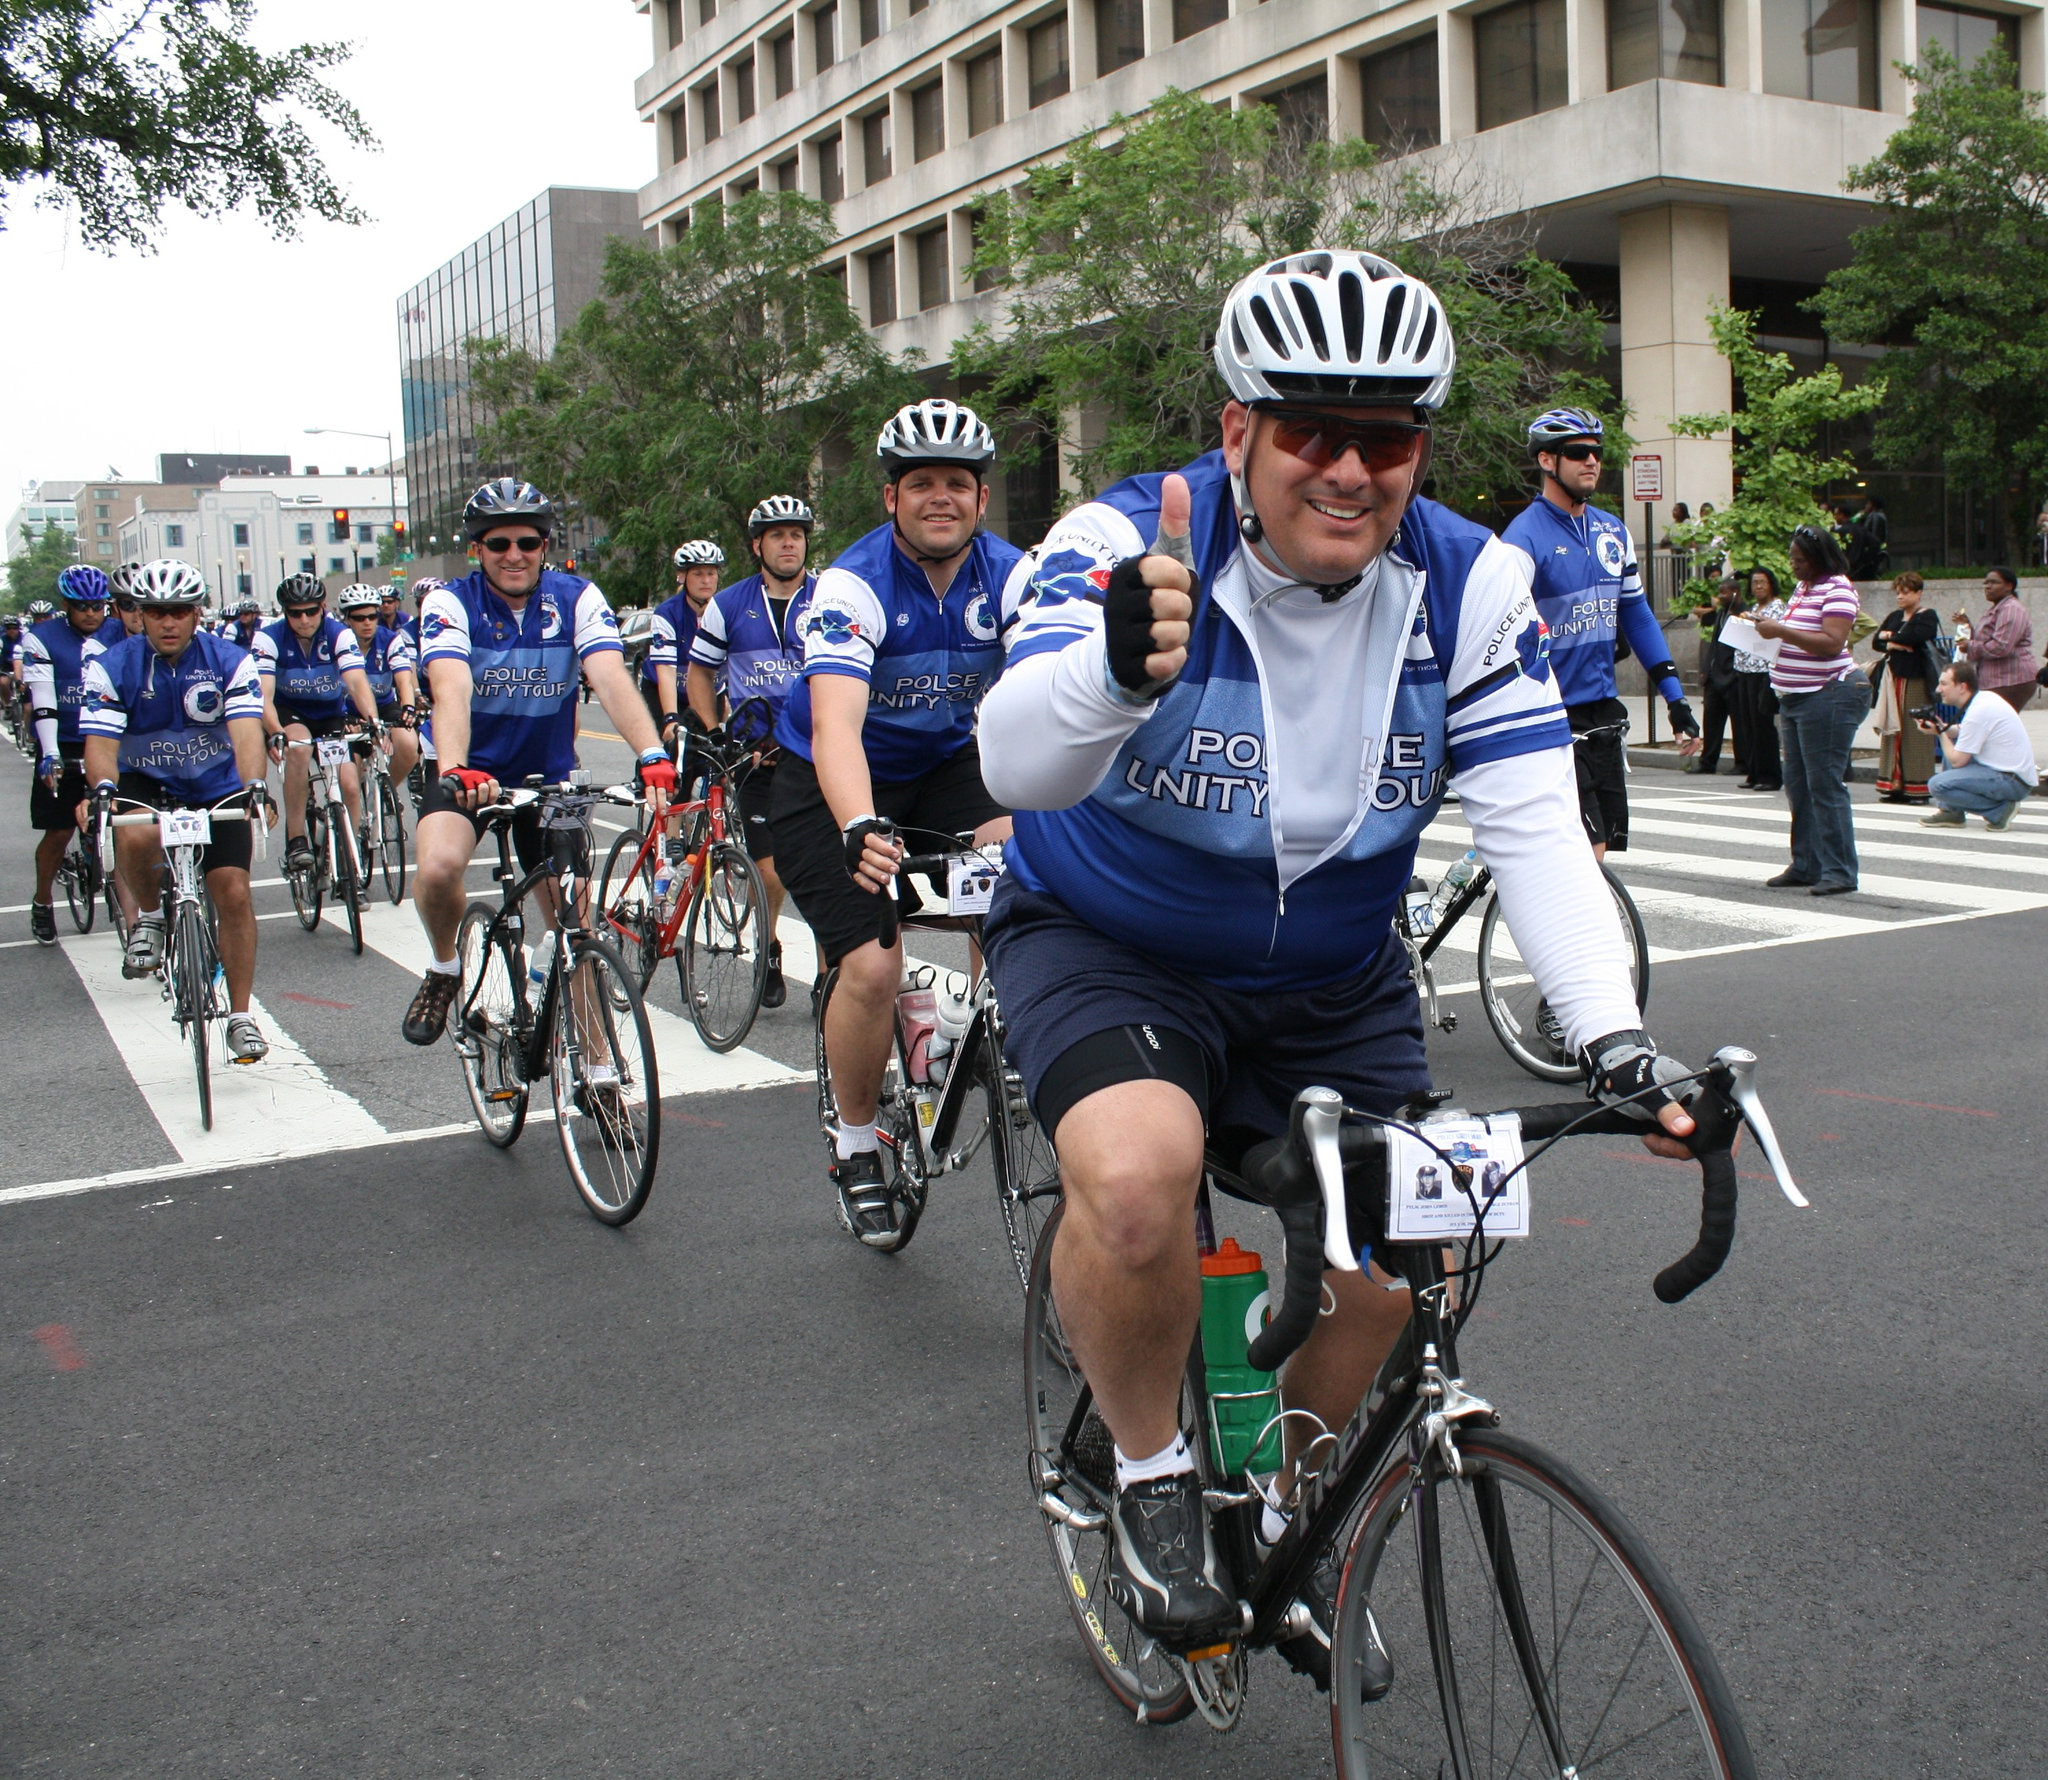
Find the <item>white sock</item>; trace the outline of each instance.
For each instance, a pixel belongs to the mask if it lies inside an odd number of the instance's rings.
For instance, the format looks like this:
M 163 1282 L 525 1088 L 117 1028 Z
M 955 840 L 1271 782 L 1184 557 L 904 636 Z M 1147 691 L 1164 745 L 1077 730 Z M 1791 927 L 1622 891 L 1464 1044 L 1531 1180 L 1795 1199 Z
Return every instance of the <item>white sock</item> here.
M 460 975 L 460 960 L 455 958 L 444 960 L 436 958 L 429 963 L 428 970 L 430 974 Z
M 878 1147 L 877 1128 L 873 1122 L 862 1125 L 854 1125 L 841 1122 L 835 1137 L 835 1152 L 840 1160 L 847 1160 L 858 1154 L 877 1151 Z
M 1183 1435 L 1178 1434 L 1168 1447 L 1148 1457 L 1135 1460 L 1127 1457 L 1119 1446 L 1115 1454 L 1116 1481 L 1119 1489 L 1138 1483 L 1188 1474 L 1194 1470 L 1194 1460 Z
M 1277 1544 L 1291 1523 L 1291 1516 L 1278 1512 L 1269 1504 L 1262 1504 L 1260 1527 L 1258 1536 L 1260 1541 L 1269 1547 Z

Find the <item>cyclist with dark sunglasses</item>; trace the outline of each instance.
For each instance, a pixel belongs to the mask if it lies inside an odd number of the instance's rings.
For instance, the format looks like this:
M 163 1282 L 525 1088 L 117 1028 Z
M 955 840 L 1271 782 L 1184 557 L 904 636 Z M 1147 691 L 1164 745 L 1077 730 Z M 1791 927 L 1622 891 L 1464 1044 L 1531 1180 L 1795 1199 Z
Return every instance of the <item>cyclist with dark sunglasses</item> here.
M 1699 728 L 1640 580 L 1634 546 L 1622 521 L 1589 504 L 1602 472 L 1603 422 L 1586 409 L 1549 409 L 1530 423 L 1528 442 L 1542 479 L 1541 494 L 1505 528 L 1502 538 L 1530 556 L 1536 602 L 1549 631 L 1550 657 L 1568 722 L 1579 739 L 1575 761 L 1582 820 L 1597 857 L 1628 848 L 1628 818 L 1625 742 L 1628 713 L 1616 690 L 1616 640 L 1624 636 L 1666 703 L 1681 755 L 1697 755 L 1702 745 Z
M 1451 772 L 1524 957 L 1606 1098 L 1645 1091 L 1650 1144 L 1674 1155 L 1692 1120 L 1660 1087 L 1683 1072 L 1643 1034 L 1610 898 L 1579 828 L 1570 743 L 1523 554 L 1420 495 L 1430 455 L 1429 415 L 1448 394 L 1455 356 L 1444 306 L 1427 286 L 1366 253 L 1309 251 L 1261 267 L 1231 292 L 1217 331 L 1223 445 L 1176 474 L 1133 477 L 1064 516 L 1018 572 L 1029 596 L 1004 671 L 982 705 L 979 737 L 989 792 L 1018 813 L 983 942 L 1015 1058 L 1060 1159 L 1065 1201 L 1051 1262 L 1061 1322 L 1117 1450 L 1109 1591 L 1147 1634 L 1178 1654 L 1238 1635 L 1239 1609 L 1178 1421 L 1181 1379 L 1200 1311 L 1194 1208 L 1206 1138 L 1225 1150 L 1287 1130 L 1292 1097 L 1309 1084 L 1335 1087 L 1350 1104 L 1391 1115 L 1429 1086 L 1420 1013 L 1392 917 Z M 1285 1400 L 1335 1430 L 1345 1425 L 1410 1314 L 1405 1294 L 1359 1271 L 1325 1274 L 1331 1307 L 1285 1373 Z M 1335 1557 L 1314 1573 L 1289 1659 L 1327 1683 Z

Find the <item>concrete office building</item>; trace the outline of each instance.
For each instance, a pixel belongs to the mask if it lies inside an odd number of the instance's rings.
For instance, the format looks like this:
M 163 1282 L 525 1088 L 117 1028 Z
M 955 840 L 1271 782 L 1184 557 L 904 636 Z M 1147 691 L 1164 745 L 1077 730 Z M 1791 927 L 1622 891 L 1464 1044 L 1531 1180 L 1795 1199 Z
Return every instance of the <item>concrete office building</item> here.
M 505 468 L 480 459 L 475 439 L 480 419 L 467 382 L 466 349 L 472 341 L 505 337 L 541 357 L 551 353 L 560 332 L 599 294 L 605 245 L 612 237 L 641 234 L 635 194 L 621 191 L 551 187 L 407 292 L 399 301 L 401 388 L 407 479 L 416 493 L 417 509 L 412 526 L 418 550 L 429 551 L 459 535 L 462 505 L 481 481 Z
M 53 525 L 75 538 L 78 530 L 78 507 L 88 483 L 52 479 L 31 482 L 22 489 L 19 502 L 7 519 L 4 536 L 4 553 L 7 558 L 27 554 L 35 542 Z M 98 560 L 89 548 L 81 560 L 92 562 Z
M 1137 113 L 1170 86 L 1238 105 L 1272 101 L 1343 136 L 1447 159 L 1541 225 L 1541 251 L 1570 266 L 1617 315 L 1616 368 L 1640 450 L 1664 458 L 1666 501 L 1653 517 L 1660 534 L 1672 500 L 1726 502 L 1732 489 L 1726 442 L 1675 440 L 1672 417 L 1727 407 L 1731 381 L 1705 326 L 1715 300 L 1766 308 L 1774 343 L 1815 364 L 1832 350 L 1797 304 L 1838 263 L 1868 208 L 1841 190 L 1849 168 L 1878 154 L 1907 111 L 1910 90 L 1895 70 L 1931 38 L 1973 62 L 1995 38 L 2014 55 L 2027 88 L 2048 85 L 2039 0 L 1953 6 L 1901 0 L 1363 0 L 717 0 L 639 0 L 651 21 L 654 63 L 635 85 L 640 113 L 658 124 L 659 174 L 640 194 L 642 219 L 672 240 L 694 204 L 752 189 L 798 189 L 834 202 L 850 295 L 887 347 L 943 363 L 955 336 L 991 310 L 960 276 L 971 246 L 967 205 L 1118 112 Z

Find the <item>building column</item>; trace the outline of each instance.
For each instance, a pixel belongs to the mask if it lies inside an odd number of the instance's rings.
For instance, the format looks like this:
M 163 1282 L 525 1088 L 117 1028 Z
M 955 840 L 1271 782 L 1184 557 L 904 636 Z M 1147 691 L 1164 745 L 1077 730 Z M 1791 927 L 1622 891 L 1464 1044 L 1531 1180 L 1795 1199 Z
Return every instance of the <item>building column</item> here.
M 1643 506 L 1627 499 L 1625 465 L 1623 490 L 1628 520 L 1642 550 L 1650 549 L 1668 521 L 1672 503 L 1682 499 L 1696 515 L 1703 501 L 1725 509 L 1733 494 L 1728 435 L 1705 439 L 1677 439 L 1670 424 L 1679 415 L 1728 411 L 1733 400 L 1730 369 L 1712 341 L 1707 319 L 1711 305 L 1729 301 L 1728 212 L 1722 207 L 1675 202 L 1626 213 L 1619 217 L 1622 383 L 1637 451 L 1663 457 L 1665 501 L 1655 511 L 1652 537 L 1642 538 Z

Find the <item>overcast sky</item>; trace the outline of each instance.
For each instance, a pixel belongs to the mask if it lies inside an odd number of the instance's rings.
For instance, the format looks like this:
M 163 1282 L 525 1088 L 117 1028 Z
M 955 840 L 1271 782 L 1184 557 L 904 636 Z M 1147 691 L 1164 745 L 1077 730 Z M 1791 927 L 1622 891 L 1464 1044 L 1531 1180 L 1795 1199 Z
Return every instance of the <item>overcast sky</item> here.
M 627 0 L 497 0 L 483 8 L 426 0 L 258 0 L 258 37 L 266 48 L 344 38 L 356 53 L 328 78 L 365 114 L 382 151 L 332 153 L 328 165 L 371 220 L 359 229 L 312 222 L 296 242 L 274 242 L 251 217 L 208 222 L 169 208 L 155 254 L 87 252 L 66 213 L 32 207 L 33 186 L 15 190 L 0 243 L 7 365 L 0 444 L 0 518 L 29 479 L 153 476 L 159 451 L 283 452 L 327 470 L 382 460 L 382 442 L 304 436 L 309 425 L 390 430 L 402 451 L 395 312 L 400 293 L 550 184 L 636 188 L 654 176 L 653 136 L 632 107 L 632 81 L 652 62 L 650 22 Z

